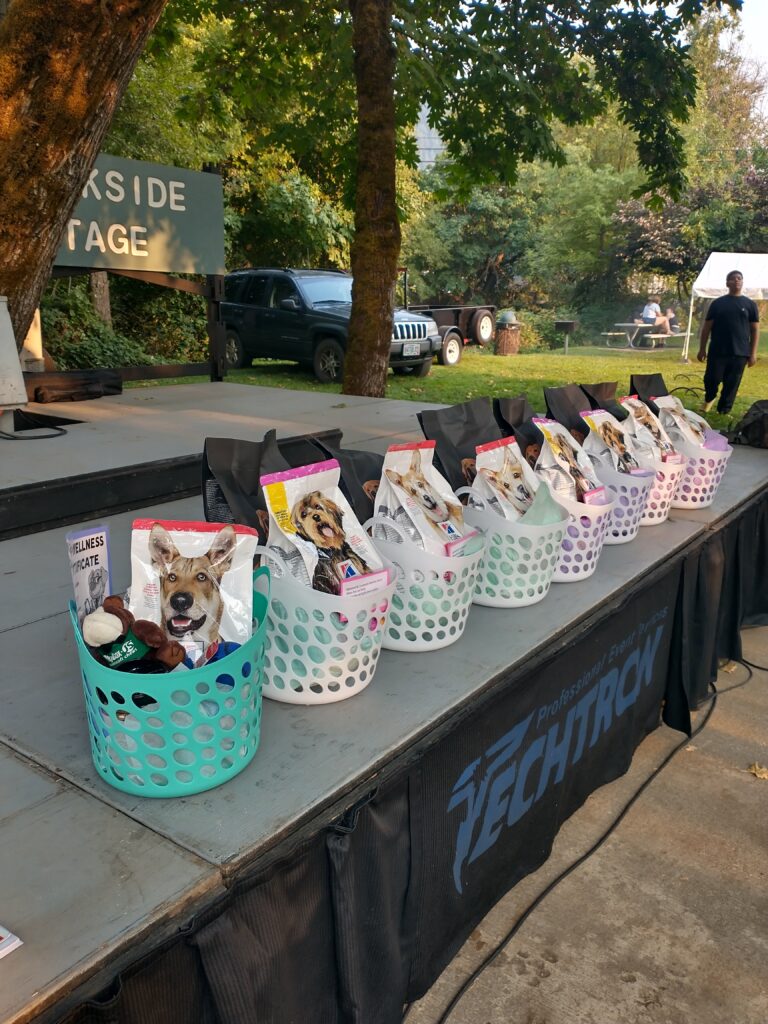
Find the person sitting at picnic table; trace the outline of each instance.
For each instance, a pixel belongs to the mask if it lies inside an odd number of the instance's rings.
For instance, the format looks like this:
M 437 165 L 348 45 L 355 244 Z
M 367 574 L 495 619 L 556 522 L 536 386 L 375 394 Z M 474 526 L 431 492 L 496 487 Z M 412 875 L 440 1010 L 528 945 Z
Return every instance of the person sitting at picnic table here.
M 665 310 L 665 315 L 667 316 L 670 329 L 672 333 L 676 334 L 681 332 L 681 328 L 677 316 L 675 308 L 672 306 L 668 306 Z
M 649 296 L 648 301 L 644 307 L 642 313 L 642 323 L 657 326 L 661 329 L 660 333 L 668 334 L 672 333 L 670 328 L 668 316 L 662 315 L 658 301 L 658 296 Z

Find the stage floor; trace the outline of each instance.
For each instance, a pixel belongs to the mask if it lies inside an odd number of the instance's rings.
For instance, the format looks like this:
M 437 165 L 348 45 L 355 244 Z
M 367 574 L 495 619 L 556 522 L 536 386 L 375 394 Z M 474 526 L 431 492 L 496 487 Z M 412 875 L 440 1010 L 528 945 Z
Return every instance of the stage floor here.
M 304 836 L 313 834 L 360 793 L 393 773 L 467 708 L 541 651 L 557 652 L 591 621 L 602 617 L 654 568 L 685 548 L 768 486 L 768 459 L 758 450 L 736 449 L 713 507 L 692 513 L 674 510 L 668 524 L 644 529 L 632 544 L 605 548 L 595 576 L 580 583 L 554 585 L 544 603 L 511 612 L 474 607 L 464 637 L 452 647 L 424 656 L 383 651 L 372 685 L 352 700 L 322 707 L 302 708 L 265 701 L 261 745 L 252 764 L 223 788 L 178 800 L 141 800 L 102 784 L 91 763 L 79 672 L 66 609 L 71 590 L 64 546 L 66 527 L 2 542 L 0 560 L 5 585 L 0 596 L 0 657 L 2 678 L 0 826 L 0 923 L 21 934 L 26 944 L 1 963 L 0 1019 L 22 1022 L 102 970 L 111 974 L 213 900 L 247 870 L 285 852 Z M 208 434 L 258 438 L 272 425 L 282 436 L 338 426 L 344 430 L 344 443 L 382 449 L 392 442 L 420 437 L 414 403 L 378 401 L 224 385 L 231 410 L 221 411 L 221 399 L 205 407 L 206 384 L 126 392 L 122 397 L 60 410 L 79 419 L 83 406 L 99 406 L 90 421 L 95 459 L 101 415 L 120 436 L 120 409 L 125 409 L 126 436 L 118 446 L 120 459 L 146 460 L 162 391 L 164 424 L 176 420 L 164 451 L 199 452 Z M 130 524 L 136 512 L 109 517 L 116 589 L 128 585 Z M 141 515 L 169 518 L 203 518 L 199 496 L 143 509 Z M 60 476 L 72 463 L 64 448 L 47 465 Z M 20 467 L 14 471 L 41 479 L 45 466 Z M 84 471 L 87 452 L 74 446 L 78 473 Z M 77 428 L 53 444 L 74 445 Z M 258 406 L 263 397 L 283 418 Z M 99 469 L 109 464 L 101 450 Z M 135 414 L 147 402 L 147 416 Z
M 30 443 L 4 443 L 0 490 L 162 460 L 201 454 L 206 436 L 261 440 L 265 432 L 273 427 L 280 438 L 336 427 L 344 431 L 344 447 L 363 447 L 384 452 L 389 444 L 410 439 L 418 428 L 414 414 L 420 409 L 440 406 L 387 399 L 376 399 L 226 383 L 205 382 L 174 386 L 131 388 L 116 396 L 89 401 L 40 405 L 32 403 L 26 407 L 30 412 L 81 421 L 66 427 L 68 434 Z

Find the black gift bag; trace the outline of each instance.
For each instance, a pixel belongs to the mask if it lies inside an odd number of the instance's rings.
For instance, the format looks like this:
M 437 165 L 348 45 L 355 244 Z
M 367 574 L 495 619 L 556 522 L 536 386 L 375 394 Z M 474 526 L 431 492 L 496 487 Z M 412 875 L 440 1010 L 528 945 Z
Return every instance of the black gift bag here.
M 324 453 L 326 458 L 336 459 L 340 466 L 340 487 L 360 523 L 364 524 L 374 513 L 375 496 L 381 478 L 384 459 L 383 454 L 363 450 L 339 448 L 318 439 L 316 444 Z
M 621 421 L 627 417 L 628 411 L 616 399 L 617 381 L 591 384 L 581 384 L 580 387 L 589 400 L 590 408 L 595 409 L 603 409 L 612 414 L 617 420 Z
M 536 414 L 529 402 L 526 394 L 514 397 L 498 397 L 493 399 L 493 410 L 494 416 L 503 436 L 514 436 L 517 429 L 532 418 Z
M 661 373 L 653 374 L 633 374 L 630 378 L 630 394 L 637 396 L 657 415 L 660 409 L 652 402 L 651 398 L 670 394 Z
M 489 398 L 479 398 L 468 402 L 437 410 L 424 410 L 417 415 L 425 437 L 436 442 L 434 465 L 448 481 L 454 491 L 461 487 L 471 485 L 475 475 L 476 446 L 500 439 L 504 436 L 495 419 Z
M 257 442 L 228 438 L 205 438 L 202 464 L 202 489 L 205 519 L 212 522 L 233 522 L 257 529 L 261 543 L 266 541 L 266 506 L 259 479 L 264 475 L 322 461 L 328 457 L 316 441 L 320 438 L 330 444 L 338 444 L 343 436 L 339 430 L 326 431 L 319 435 L 305 435 L 278 440 L 273 429 L 265 434 L 263 441 Z
M 580 444 L 584 441 L 589 432 L 588 428 L 582 419 L 580 413 L 591 406 L 587 396 L 577 384 L 569 384 L 558 388 L 543 388 L 548 416 L 566 427 Z

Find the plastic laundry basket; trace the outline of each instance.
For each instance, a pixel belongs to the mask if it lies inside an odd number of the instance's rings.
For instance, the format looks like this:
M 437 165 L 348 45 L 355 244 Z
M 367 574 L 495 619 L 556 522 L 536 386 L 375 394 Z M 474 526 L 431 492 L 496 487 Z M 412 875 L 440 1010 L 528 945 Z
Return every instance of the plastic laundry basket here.
M 686 456 L 686 462 L 674 497 L 671 504 L 673 508 L 690 509 L 707 507 L 712 504 L 732 451 L 730 447 L 724 451 L 715 451 L 688 444 L 676 443 L 676 448 Z
M 159 674 L 126 673 L 104 666 L 93 657 L 83 639 L 74 603 L 69 603 L 82 676 L 93 761 L 100 776 L 113 787 L 141 797 L 182 797 L 214 788 L 235 776 L 247 766 L 256 753 L 260 735 L 262 675 L 269 594 L 269 570 L 260 568 L 254 575 L 254 588 L 265 581 L 267 594 L 254 590 L 254 620 L 260 623 L 249 640 L 223 659 L 195 669 Z
M 468 524 L 483 531 L 485 535 L 484 553 L 477 577 L 473 603 L 493 607 L 521 607 L 542 601 L 548 592 L 559 558 L 562 542 L 569 519 L 567 512 L 563 508 L 561 522 L 543 526 L 526 525 L 525 520 L 511 521 L 476 504 L 465 507 L 464 518 Z M 472 501 L 478 503 L 483 499 L 473 496 Z
M 647 526 L 657 525 L 666 521 L 682 474 L 686 463 L 666 463 L 660 462 L 654 462 L 655 479 L 652 485 L 640 525 Z
M 611 521 L 614 506 L 613 502 L 603 505 L 593 505 L 577 502 L 553 493 L 554 499 L 570 514 L 562 543 L 560 556 L 553 578 L 554 582 L 577 582 L 591 576 L 595 571 Z
M 393 569 L 387 586 L 365 596 L 343 597 L 322 593 L 307 586 L 294 578 L 277 552 L 263 548 L 257 548 L 268 558 L 272 571 L 272 600 L 270 605 L 265 648 L 264 695 L 275 701 L 306 705 L 326 704 L 352 697 L 367 687 L 373 676 L 379 656 L 395 584 Z
M 373 528 L 376 547 L 395 568 L 397 573 L 396 587 L 392 599 L 392 609 L 387 623 L 383 646 L 389 650 L 420 652 L 435 650 L 456 642 L 463 633 L 474 594 L 477 575 L 484 550 L 484 538 L 480 533 L 465 556 L 441 556 L 426 551 L 405 537 L 403 530 L 391 520 L 374 518 L 368 521 L 366 529 Z M 376 535 L 376 526 L 401 538 L 400 542 L 383 539 Z
M 603 543 L 610 545 L 624 544 L 633 541 L 638 533 L 655 478 L 653 470 L 644 468 L 641 474 L 623 473 L 608 467 L 599 466 L 596 470 L 599 481 L 604 485 L 614 501 L 614 506 L 610 524 Z

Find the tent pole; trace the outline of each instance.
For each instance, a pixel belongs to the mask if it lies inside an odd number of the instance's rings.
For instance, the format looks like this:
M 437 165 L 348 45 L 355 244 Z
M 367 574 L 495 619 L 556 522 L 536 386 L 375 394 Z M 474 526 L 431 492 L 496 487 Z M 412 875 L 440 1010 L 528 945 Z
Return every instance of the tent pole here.
M 681 356 L 681 362 L 686 363 L 690 361 L 688 357 L 689 349 L 689 344 L 692 326 L 693 309 L 694 301 L 694 292 L 692 287 L 687 329 L 686 334 L 686 338 Z

